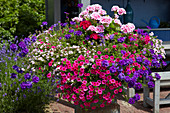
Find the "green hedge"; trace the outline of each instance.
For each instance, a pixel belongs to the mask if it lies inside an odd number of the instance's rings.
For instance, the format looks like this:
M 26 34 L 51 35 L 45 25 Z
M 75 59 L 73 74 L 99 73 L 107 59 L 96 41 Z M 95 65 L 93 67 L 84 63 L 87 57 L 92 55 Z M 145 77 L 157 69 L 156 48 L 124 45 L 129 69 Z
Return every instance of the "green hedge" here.
M 0 38 L 3 37 L 3 39 L 11 39 L 15 36 L 22 37 L 28 36 L 30 32 L 34 32 L 35 29 L 39 29 L 42 22 L 45 21 L 45 0 L 1 0 L 0 5 Z

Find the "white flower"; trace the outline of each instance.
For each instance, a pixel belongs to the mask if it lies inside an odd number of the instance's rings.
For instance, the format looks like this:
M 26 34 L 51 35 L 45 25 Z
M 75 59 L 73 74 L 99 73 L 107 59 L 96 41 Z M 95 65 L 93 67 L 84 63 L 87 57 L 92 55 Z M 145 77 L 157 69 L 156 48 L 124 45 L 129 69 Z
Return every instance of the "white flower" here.
M 23 68 L 20 69 L 23 71 L 25 71 L 25 69 Z
M 33 61 L 30 62 L 33 64 L 35 64 L 35 62 Z
M 153 36 L 155 34 L 152 32 L 148 34 L 150 35 L 148 36 Z

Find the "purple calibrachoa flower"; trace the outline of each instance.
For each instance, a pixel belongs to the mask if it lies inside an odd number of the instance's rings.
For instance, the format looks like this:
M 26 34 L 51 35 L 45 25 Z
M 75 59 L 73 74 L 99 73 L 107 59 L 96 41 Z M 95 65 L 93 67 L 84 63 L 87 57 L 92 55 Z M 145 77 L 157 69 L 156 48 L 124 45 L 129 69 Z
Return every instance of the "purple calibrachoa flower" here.
M 123 43 L 126 37 L 121 37 L 117 39 L 119 41 L 117 42 Z
M 74 35 L 81 36 L 82 34 L 83 33 L 79 30 L 77 31 L 76 32 L 75 30 Z
M 68 33 L 73 33 L 74 31 L 74 29 L 72 29 L 68 31 L 70 32 Z
M 68 39 L 72 36 L 70 34 L 66 34 L 65 37 L 67 39 Z
M 12 79 L 16 78 L 17 74 L 13 73 L 11 73 L 11 78 L 14 78 Z
M 76 24 L 76 22 L 72 21 L 70 21 L 71 26 L 72 25 Z
M 35 76 L 32 78 L 32 80 L 34 83 L 38 83 L 39 81 L 39 77 Z
M 125 55 L 124 54 L 127 52 L 125 50 L 121 50 L 121 54 Z
M 84 38 L 87 40 L 91 39 L 90 38 L 90 36 L 88 35 Z
M 130 98 L 128 102 L 128 103 L 133 104 L 135 103 L 135 99 L 131 98 Z
M 143 61 L 142 57 L 137 57 L 136 60 L 139 64 L 140 63 Z
M 113 40 L 114 38 L 114 34 L 112 34 L 111 36 L 110 34 L 110 39 Z
M 139 83 L 135 83 L 135 89 L 139 90 L 140 89 L 142 88 L 142 84 L 138 82 Z
M 26 44 L 22 41 L 17 45 L 22 49 L 25 49 L 26 48 Z
M 140 100 L 140 96 L 137 92 L 134 97 L 132 98 L 136 101 Z
M 28 73 L 27 73 L 24 75 L 25 79 L 30 79 L 31 77 L 32 76 Z
M 41 23 L 43 24 L 41 25 L 45 25 L 49 24 L 45 21 Z
M 82 8 L 83 6 L 83 4 L 81 3 L 77 5 L 78 8 Z
M 148 88 L 154 88 L 155 85 L 154 84 L 152 81 L 149 81 L 148 84 Z
M 158 81 L 161 77 L 158 73 L 155 73 L 155 76 Z
M 10 47 L 10 48 L 14 53 L 17 49 L 18 48 L 16 44 L 11 44 Z
M 122 80 L 126 77 L 125 76 L 124 73 L 120 73 L 118 76 L 119 79 Z
M 107 60 L 103 60 L 105 61 L 102 61 L 102 66 L 104 67 L 108 67 L 109 66 L 109 62 Z
M 32 36 L 32 42 L 34 42 L 38 39 L 37 38 L 36 36 Z

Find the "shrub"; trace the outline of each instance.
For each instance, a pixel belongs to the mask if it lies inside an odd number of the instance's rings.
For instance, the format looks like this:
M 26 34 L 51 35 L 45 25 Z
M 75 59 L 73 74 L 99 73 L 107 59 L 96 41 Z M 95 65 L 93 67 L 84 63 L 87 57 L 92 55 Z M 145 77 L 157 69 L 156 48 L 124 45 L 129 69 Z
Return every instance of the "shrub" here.
M 5 113 L 3 112 L 8 113 L 8 112 L 12 113 L 27 112 L 31 113 L 33 112 L 38 113 L 42 113 L 45 108 L 45 104 L 49 104 L 50 100 L 54 97 L 54 92 L 55 83 L 54 78 L 48 79 L 44 79 L 46 78 L 43 73 L 43 72 L 36 73 L 36 74 L 31 71 L 33 70 L 29 70 L 27 69 L 28 63 L 27 65 L 28 58 L 26 57 L 28 53 L 28 49 L 31 44 L 31 40 L 28 39 L 30 38 L 26 38 L 20 42 L 15 44 L 11 42 L 7 43 L 9 42 L 4 43 L 2 48 L 0 47 L 0 76 L 0 112 Z
M 29 32 L 33 32 L 37 29 L 41 29 L 40 28 L 41 23 L 45 20 L 45 0 L 9 0 L 11 1 L 2 0 L 0 4 L 1 5 L 0 18 L 0 37 L 3 37 L 3 39 L 11 39 L 15 37 L 13 36 L 18 36 L 19 38 L 23 37 L 24 34 L 25 38 L 27 36 L 31 33 Z

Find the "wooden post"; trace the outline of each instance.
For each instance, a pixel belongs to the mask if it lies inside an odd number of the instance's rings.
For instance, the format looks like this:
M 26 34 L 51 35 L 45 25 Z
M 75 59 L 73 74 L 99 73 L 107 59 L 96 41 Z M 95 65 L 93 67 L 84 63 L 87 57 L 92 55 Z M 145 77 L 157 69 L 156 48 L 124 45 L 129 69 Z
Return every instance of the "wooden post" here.
M 155 86 L 153 90 L 153 99 L 154 107 L 153 112 L 155 113 L 159 113 L 159 108 L 160 104 L 159 106 L 160 96 L 160 80 L 156 80 L 155 82 Z
M 146 85 L 146 88 L 144 85 L 143 90 L 143 105 L 144 107 L 148 107 L 147 101 L 147 97 L 149 97 L 149 89 Z M 146 80 L 144 78 L 143 82 L 144 80 L 144 84 L 146 84 Z
M 134 97 L 135 93 L 135 89 L 133 88 L 127 88 L 127 94 L 128 98 Z

